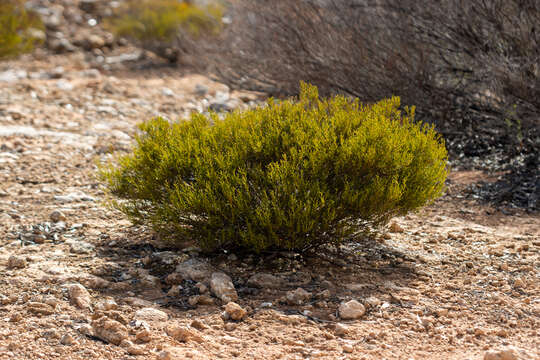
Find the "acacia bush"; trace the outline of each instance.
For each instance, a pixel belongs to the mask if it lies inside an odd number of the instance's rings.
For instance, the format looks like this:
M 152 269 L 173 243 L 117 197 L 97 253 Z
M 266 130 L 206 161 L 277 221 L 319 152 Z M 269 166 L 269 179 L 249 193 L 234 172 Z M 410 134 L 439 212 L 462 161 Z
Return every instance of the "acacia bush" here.
M 31 51 L 36 43 L 40 41 L 35 35 L 36 31 L 43 29 L 43 25 L 40 19 L 36 14 L 26 11 L 22 2 L 17 0 L 9 0 L 0 2 L 0 59 L 13 57 L 23 53 Z
M 270 248 L 305 250 L 326 243 L 338 243 L 358 233 L 385 223 L 393 216 L 405 214 L 433 200 L 442 193 L 447 172 L 445 146 L 433 127 L 414 121 L 414 107 L 401 112 L 399 98 L 395 97 L 368 106 L 342 96 L 320 99 L 316 87 L 302 84 L 299 100 L 269 100 L 266 106 L 226 114 L 222 120 L 216 115 L 193 114 L 191 120 L 171 123 L 161 118 L 156 118 L 139 126 L 142 132 L 132 153 L 102 169 L 101 176 L 111 194 L 119 197 L 111 203 L 138 223 L 147 224 L 173 239 L 194 240 L 204 249 L 240 247 L 259 251 Z
M 175 0 L 127 0 L 114 16 L 108 22 L 109 28 L 117 35 L 135 39 L 144 47 L 167 59 L 172 62 L 178 61 L 183 54 L 192 54 L 196 49 L 198 40 L 203 37 L 217 35 L 221 27 L 222 7 L 217 3 L 211 3 L 204 8 L 191 3 Z

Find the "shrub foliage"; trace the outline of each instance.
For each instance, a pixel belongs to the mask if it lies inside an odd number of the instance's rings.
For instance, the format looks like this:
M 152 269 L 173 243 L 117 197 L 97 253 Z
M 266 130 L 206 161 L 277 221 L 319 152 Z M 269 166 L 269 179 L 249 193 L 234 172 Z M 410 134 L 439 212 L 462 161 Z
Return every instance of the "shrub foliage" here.
M 33 34 L 36 30 L 43 28 L 43 25 L 37 15 L 27 12 L 24 7 L 22 2 L 17 0 L 0 1 L 0 59 L 13 57 L 32 50 L 37 40 Z
M 259 251 L 269 248 L 279 248 L 303 250 L 326 243 L 337 243 L 369 228 L 386 223 L 392 216 L 404 214 L 429 202 L 441 194 L 446 176 L 446 151 L 442 141 L 432 127 L 414 121 L 414 108 L 400 111 L 400 99 L 395 97 L 368 106 L 341 96 L 320 100 L 317 87 L 302 84 L 299 101 L 270 99 L 266 106 L 228 114 L 222 120 L 216 115 L 193 114 L 191 120 L 172 124 L 160 117 L 140 125 L 141 132 L 133 152 L 119 159 L 119 163 L 102 169 L 101 174 L 111 193 L 123 199 L 112 203 L 137 222 L 150 225 L 156 230 L 176 238 L 195 240 L 202 247 L 208 250 L 225 247 L 242 247 Z

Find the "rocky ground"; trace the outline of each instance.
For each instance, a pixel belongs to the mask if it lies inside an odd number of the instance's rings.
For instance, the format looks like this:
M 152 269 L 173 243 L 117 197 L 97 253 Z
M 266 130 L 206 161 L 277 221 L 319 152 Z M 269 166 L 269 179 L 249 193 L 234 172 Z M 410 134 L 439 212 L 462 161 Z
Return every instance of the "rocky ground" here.
M 467 195 L 472 184 L 495 182 L 498 176 L 477 171 L 452 171 L 446 196 L 418 213 L 395 219 L 381 236 L 303 256 L 288 252 L 263 254 L 223 253 L 206 256 L 190 245 L 182 250 L 170 248 L 148 230 L 132 225 L 123 215 L 104 206 L 104 195 L 94 174 L 99 163 L 129 149 L 138 123 L 157 114 L 174 120 L 193 111 L 224 110 L 252 105 L 262 98 L 257 94 L 235 92 L 200 75 L 185 74 L 130 46 L 118 44 L 98 50 L 81 47 L 55 55 L 49 50 L 0 64 L 0 359 L 276 359 L 540 359 L 540 216 L 519 210 L 493 208 Z M 87 24 L 89 11 L 83 12 L 82 24 Z

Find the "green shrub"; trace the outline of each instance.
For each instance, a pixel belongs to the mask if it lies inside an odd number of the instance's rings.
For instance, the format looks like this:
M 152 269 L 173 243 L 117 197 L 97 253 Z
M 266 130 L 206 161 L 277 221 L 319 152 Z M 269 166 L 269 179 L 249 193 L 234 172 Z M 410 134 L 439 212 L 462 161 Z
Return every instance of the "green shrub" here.
M 119 14 L 110 21 L 110 25 L 115 33 L 120 36 L 131 37 L 143 42 L 150 41 L 172 41 L 175 37 L 180 29 L 187 31 L 190 35 L 197 36 L 218 32 L 221 23 L 222 11 L 220 7 L 216 5 L 210 6 L 204 9 L 188 3 L 175 0 L 129 0 L 120 10 Z
M 392 216 L 404 214 L 425 204 L 442 194 L 447 173 L 445 146 L 432 127 L 414 122 L 414 108 L 401 113 L 399 98 L 395 97 L 368 106 L 341 96 L 328 99 L 319 99 L 317 87 L 302 84 L 299 102 L 269 100 L 266 106 L 228 114 L 222 119 L 215 115 L 193 114 L 191 120 L 172 124 L 159 117 L 139 126 L 142 131 L 132 154 L 120 158 L 117 166 L 110 164 L 100 171 L 109 191 L 124 200 L 113 201 L 114 205 L 137 222 L 150 225 L 159 232 L 167 234 L 173 239 L 194 240 L 202 247 L 209 250 L 224 247 L 242 247 L 259 251 L 269 248 L 279 248 L 303 250 L 326 243 L 337 243 L 363 230 L 386 223 Z
M 34 35 L 37 30 L 43 29 L 43 25 L 40 19 L 37 15 L 26 11 L 22 2 L 14 0 L 9 0 L 0 2 L 0 59 L 13 57 L 23 53 L 31 51 L 38 40 Z

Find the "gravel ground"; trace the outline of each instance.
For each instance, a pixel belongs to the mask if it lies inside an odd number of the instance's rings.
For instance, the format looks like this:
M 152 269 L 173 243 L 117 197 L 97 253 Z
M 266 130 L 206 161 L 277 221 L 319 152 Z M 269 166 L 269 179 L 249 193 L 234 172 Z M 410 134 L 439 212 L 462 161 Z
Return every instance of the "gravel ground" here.
M 138 123 L 157 114 L 172 119 L 211 107 L 223 109 L 250 106 L 260 99 L 257 94 L 233 92 L 201 75 L 187 74 L 166 66 L 145 66 L 155 60 L 142 57 L 136 48 L 124 47 L 106 54 L 99 64 L 80 51 L 61 55 L 42 54 L 0 64 L 0 359 L 232 359 L 531 359 L 540 357 L 540 216 L 517 209 L 501 211 L 466 194 L 472 183 L 496 181 L 496 176 L 478 171 L 452 171 L 446 196 L 416 214 L 398 218 L 377 239 L 365 239 L 317 254 L 271 253 L 259 257 L 240 253 L 200 254 L 196 248 L 171 249 L 148 230 L 130 224 L 124 216 L 103 206 L 104 195 L 95 176 L 96 164 L 129 149 Z M 103 63 L 115 64 L 105 69 Z

